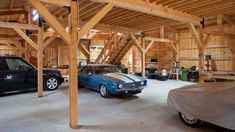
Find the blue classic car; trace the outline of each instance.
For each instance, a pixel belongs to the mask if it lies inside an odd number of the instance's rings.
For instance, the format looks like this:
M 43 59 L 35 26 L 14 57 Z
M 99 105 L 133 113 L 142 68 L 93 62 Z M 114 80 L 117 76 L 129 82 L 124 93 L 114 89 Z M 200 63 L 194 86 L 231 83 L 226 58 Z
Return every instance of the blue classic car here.
M 93 89 L 99 91 L 99 92 L 101 96 L 106 98 L 112 96 L 110 95 L 130 94 L 135 94 L 140 93 L 143 89 L 143 88 L 147 86 L 147 79 L 129 74 L 124 74 L 119 71 L 116 66 L 107 64 L 88 64 L 90 65 L 83 66 L 80 70 L 78 76 L 79 87 L 85 86 L 85 87 Z

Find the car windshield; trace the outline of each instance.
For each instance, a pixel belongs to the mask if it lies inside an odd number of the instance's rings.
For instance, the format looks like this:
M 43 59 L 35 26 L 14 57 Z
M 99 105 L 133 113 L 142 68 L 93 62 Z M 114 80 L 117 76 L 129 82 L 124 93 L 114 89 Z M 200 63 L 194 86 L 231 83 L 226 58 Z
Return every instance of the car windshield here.
M 94 67 L 94 70 L 95 74 L 104 74 L 109 73 L 120 72 L 116 66 L 96 66 L 98 67 Z

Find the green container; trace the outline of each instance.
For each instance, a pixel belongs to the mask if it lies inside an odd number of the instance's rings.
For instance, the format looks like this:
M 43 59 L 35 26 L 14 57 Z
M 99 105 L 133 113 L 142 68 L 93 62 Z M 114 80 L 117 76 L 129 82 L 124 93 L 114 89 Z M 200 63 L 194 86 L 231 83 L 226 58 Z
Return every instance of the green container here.
M 186 69 L 182 69 L 182 81 L 188 81 L 188 70 Z
M 128 68 L 121 68 L 121 72 L 127 74 L 128 74 Z

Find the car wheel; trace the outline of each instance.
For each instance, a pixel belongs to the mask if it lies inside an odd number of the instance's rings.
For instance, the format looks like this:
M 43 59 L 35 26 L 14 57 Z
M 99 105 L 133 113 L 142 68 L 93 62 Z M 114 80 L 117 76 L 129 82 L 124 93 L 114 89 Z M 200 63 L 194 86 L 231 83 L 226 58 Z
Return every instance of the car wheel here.
M 193 127 L 197 127 L 199 126 L 204 122 L 200 120 L 192 116 L 191 116 L 188 114 L 183 113 L 179 112 L 180 120 L 181 118 L 182 122 L 188 126 Z
M 57 77 L 55 77 L 51 76 L 53 77 L 48 77 L 45 81 L 44 85 L 46 90 L 52 91 L 50 90 L 56 90 L 57 89 L 59 85 L 59 81 Z
M 100 87 L 99 91 L 101 96 L 105 98 L 107 98 L 111 96 L 110 92 L 108 90 L 104 85 L 100 85 Z

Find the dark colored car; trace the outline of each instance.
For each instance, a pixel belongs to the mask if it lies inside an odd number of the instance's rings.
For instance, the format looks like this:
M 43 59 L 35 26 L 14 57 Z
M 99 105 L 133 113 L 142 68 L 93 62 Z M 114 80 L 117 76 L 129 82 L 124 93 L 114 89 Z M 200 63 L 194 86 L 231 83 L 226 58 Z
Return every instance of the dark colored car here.
M 80 70 L 78 75 L 79 85 L 99 91 L 101 96 L 104 97 L 109 97 L 110 95 L 131 94 L 137 94 L 141 92 L 147 85 L 147 79 L 145 78 L 129 74 L 124 74 L 119 71 L 116 66 L 107 64 L 89 64 L 87 65 L 82 67 Z
M 28 89 L 37 88 L 37 68 L 32 65 L 23 59 L 19 57 L 1 56 L 0 57 L 0 93 L 14 91 L 24 90 Z M 64 81 L 64 80 L 59 70 L 45 69 L 43 69 L 43 77 L 44 89 L 49 90 L 56 90 L 60 84 L 61 85 Z

